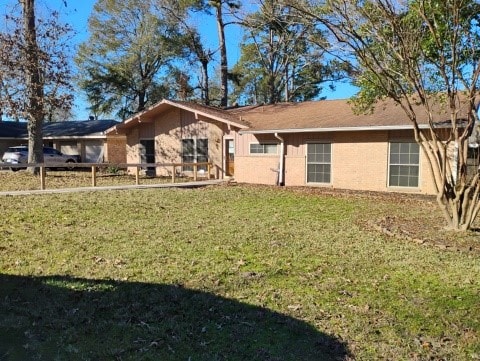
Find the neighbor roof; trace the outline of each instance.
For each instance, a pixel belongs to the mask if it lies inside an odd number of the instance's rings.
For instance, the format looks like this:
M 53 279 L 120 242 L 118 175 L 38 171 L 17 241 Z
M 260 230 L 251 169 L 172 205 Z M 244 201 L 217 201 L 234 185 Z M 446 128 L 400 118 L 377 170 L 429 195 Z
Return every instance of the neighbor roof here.
M 390 100 L 377 104 L 372 114 L 354 114 L 353 105 L 347 100 L 323 100 L 294 103 L 280 103 L 269 105 L 252 106 L 232 109 L 228 111 L 250 124 L 250 129 L 240 131 L 246 133 L 273 133 L 327 131 L 367 130 L 378 129 L 413 129 L 412 124 L 401 107 Z M 445 109 L 437 108 L 434 115 L 434 122 L 439 123 L 446 122 L 451 118 Z M 415 109 L 419 124 L 426 127 L 428 123 L 427 114 L 422 106 L 418 105 Z
M 87 121 L 69 121 L 45 123 L 43 125 L 43 138 L 60 138 L 83 137 L 96 137 L 105 135 L 105 130 L 119 123 L 114 120 L 89 120 Z M 15 138 L 24 139 L 28 138 L 27 122 L 15 122 L 7 121 L 5 122 L 0 122 L 0 138 Z

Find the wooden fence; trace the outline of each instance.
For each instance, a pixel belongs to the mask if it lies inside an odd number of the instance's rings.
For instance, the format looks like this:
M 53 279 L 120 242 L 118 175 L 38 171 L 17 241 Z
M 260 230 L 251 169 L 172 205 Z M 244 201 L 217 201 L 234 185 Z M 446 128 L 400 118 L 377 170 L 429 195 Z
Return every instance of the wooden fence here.
M 24 169 L 28 167 L 38 167 L 40 170 L 40 189 L 45 191 L 46 187 L 47 169 L 52 168 L 63 168 L 71 170 L 78 168 L 91 170 L 91 186 L 96 188 L 97 184 L 98 170 L 103 169 L 113 169 L 117 170 L 134 168 L 135 180 L 135 185 L 140 185 L 140 175 L 142 170 L 146 171 L 160 167 L 162 168 L 171 169 L 171 182 L 175 183 L 178 177 L 182 174 L 190 174 L 194 182 L 200 179 L 219 179 L 221 169 L 217 166 L 209 162 L 203 162 L 201 163 L 123 163 L 119 164 L 107 163 L 56 163 L 47 165 L 43 163 L 39 164 L 36 163 L 20 164 L 0 163 L 0 169 L 10 168 L 14 170 L 17 169 Z M 191 168 L 193 171 L 183 171 L 185 167 Z M 179 167 L 183 170 L 176 173 Z M 206 170 L 203 169 L 199 170 L 199 168 L 206 168 Z

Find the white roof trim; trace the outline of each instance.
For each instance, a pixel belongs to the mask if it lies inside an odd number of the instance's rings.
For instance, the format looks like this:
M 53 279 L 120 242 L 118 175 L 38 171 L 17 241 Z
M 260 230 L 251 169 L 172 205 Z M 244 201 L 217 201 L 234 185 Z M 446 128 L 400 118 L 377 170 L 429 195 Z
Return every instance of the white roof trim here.
M 169 105 L 173 107 L 188 111 L 189 112 L 194 113 L 196 121 L 200 115 L 206 118 L 212 119 L 228 125 L 229 126 L 233 125 L 234 126 L 241 129 L 248 129 L 248 126 L 227 119 L 193 108 L 187 106 L 182 104 L 176 103 L 175 101 L 171 101 L 164 99 L 149 107 L 141 112 L 136 114 L 120 123 L 113 126 L 105 131 L 107 134 L 113 132 L 114 130 L 118 132 L 118 130 L 123 128 L 123 126 L 128 124 L 136 120 L 139 123 L 141 123 L 143 115 L 153 110 L 157 107 L 163 104 Z
M 216 116 L 206 112 L 200 111 L 197 109 L 192 108 L 175 102 L 164 99 L 165 100 L 162 100 L 160 104 L 168 104 L 175 107 L 191 112 L 195 114 L 195 119 L 198 120 L 198 115 L 204 116 L 204 117 L 216 120 L 229 125 L 233 125 L 241 129 L 245 129 L 248 128 L 246 125 L 240 124 L 226 119 L 221 117 Z M 149 108 L 150 110 L 153 106 Z

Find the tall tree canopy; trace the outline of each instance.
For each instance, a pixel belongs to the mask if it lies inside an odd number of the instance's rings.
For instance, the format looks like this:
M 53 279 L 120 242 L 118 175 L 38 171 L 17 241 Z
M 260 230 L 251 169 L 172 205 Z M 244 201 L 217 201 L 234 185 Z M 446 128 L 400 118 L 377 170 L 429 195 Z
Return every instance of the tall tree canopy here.
M 335 80 L 342 76 L 340 69 L 336 67 L 337 63 L 333 60 L 327 61 L 325 54 L 328 45 L 322 32 L 310 21 L 299 15 L 295 8 L 290 7 L 285 1 L 269 0 L 260 0 L 258 11 L 249 15 L 242 21 L 246 29 L 245 44 L 241 45 L 242 55 L 232 71 L 237 74 L 238 82 L 236 88 L 237 97 L 247 98 L 249 102 L 272 103 L 283 101 L 302 101 L 312 99 L 318 96 L 322 89 L 322 84 L 329 80 Z
M 404 111 L 412 123 L 416 139 L 426 155 L 437 190 L 437 199 L 449 227 L 455 229 L 469 229 L 480 210 L 480 193 L 479 170 L 468 167 L 469 138 L 478 124 L 478 90 L 480 71 L 480 4 L 474 0 L 449 0 L 441 1 L 419 0 L 406 1 L 386 0 L 369 0 L 365 1 L 349 0 L 299 1 L 291 0 L 292 5 L 323 27 L 329 29 L 338 50 L 343 50 L 344 59 L 356 67 L 356 83 L 361 89 L 354 102 L 358 110 L 365 111 L 374 106 L 376 102 L 386 97 L 393 99 Z M 434 121 L 435 111 L 439 108 L 446 109 L 450 116 L 448 127 L 436 125 Z M 425 129 L 419 126 L 415 109 L 419 103 L 429 118 L 429 127 Z M 466 118 L 458 115 L 466 113 Z
M 191 23 L 189 17 L 185 15 L 189 13 L 203 13 L 206 5 L 201 1 L 191 0 L 180 2 L 158 2 L 158 6 L 168 15 L 172 22 L 177 23 L 177 29 L 182 37 L 184 52 L 180 58 L 180 65 L 173 68 L 170 75 L 177 81 L 182 89 L 179 93 L 182 99 L 196 98 L 195 90 L 200 90 L 200 102 L 206 105 L 210 105 L 210 84 L 209 67 L 217 50 L 212 50 L 207 47 L 202 40 L 201 35 L 197 26 Z M 188 74 L 185 70 L 179 69 L 184 60 L 188 64 L 187 68 L 191 70 L 199 66 L 199 71 L 192 70 L 194 74 Z M 192 77 L 196 77 L 198 81 L 194 84 L 188 82 Z
M 80 72 L 80 85 L 84 90 L 95 114 L 117 111 L 119 115 L 123 118 L 135 112 L 143 110 L 146 106 L 164 97 L 170 96 L 173 90 L 159 79 L 173 57 L 181 52 L 182 41 L 174 23 L 169 21 L 168 17 L 157 5 L 155 0 L 98 0 L 89 21 L 90 38 L 80 46 L 76 59 Z

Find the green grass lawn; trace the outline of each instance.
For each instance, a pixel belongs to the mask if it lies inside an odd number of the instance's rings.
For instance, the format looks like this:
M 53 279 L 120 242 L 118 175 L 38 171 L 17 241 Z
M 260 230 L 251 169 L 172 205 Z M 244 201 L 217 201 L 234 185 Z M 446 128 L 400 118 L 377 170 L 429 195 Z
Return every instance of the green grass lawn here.
M 480 252 L 444 248 L 386 235 L 368 225 L 387 216 L 413 226 L 417 236 L 423 226 L 430 237 L 438 213 L 429 200 L 417 198 L 325 193 L 305 190 L 284 190 L 272 187 L 216 186 L 196 189 L 165 189 L 1 197 L 0 250 L 0 360 L 368 360 L 480 360 Z M 439 238 L 469 241 L 478 234 L 450 234 L 434 229 Z

